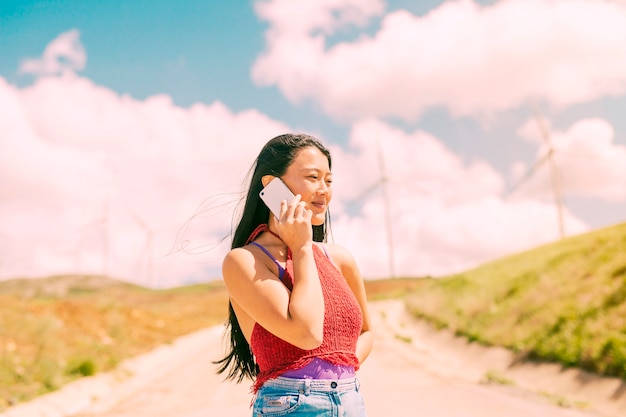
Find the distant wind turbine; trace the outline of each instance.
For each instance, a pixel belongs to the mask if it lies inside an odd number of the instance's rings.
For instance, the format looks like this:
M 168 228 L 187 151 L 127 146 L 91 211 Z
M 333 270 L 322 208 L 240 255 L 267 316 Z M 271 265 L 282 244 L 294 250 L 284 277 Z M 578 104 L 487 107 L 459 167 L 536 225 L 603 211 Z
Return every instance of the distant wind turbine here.
M 549 164 L 552 187 L 557 214 L 558 230 L 560 239 L 565 238 L 565 232 L 563 218 L 563 212 L 562 193 L 558 168 L 555 159 L 555 149 L 553 145 L 549 131 L 543 118 L 535 107 L 533 107 L 535 119 L 540 130 L 547 151 L 537 160 L 526 174 L 510 190 L 509 195 L 514 194 L 526 181 L 530 179 L 541 166 L 547 163 Z
M 369 194 L 374 191 L 379 187 L 382 188 L 384 204 L 384 217 L 387 242 L 388 266 L 390 279 L 396 277 L 395 267 L 393 235 L 392 233 L 391 210 L 389 198 L 389 189 L 388 187 L 389 179 L 386 173 L 386 168 L 383 153 L 379 141 L 376 140 L 378 161 L 380 176 L 376 181 L 364 190 L 355 198 L 349 202 L 356 202 L 363 199 Z

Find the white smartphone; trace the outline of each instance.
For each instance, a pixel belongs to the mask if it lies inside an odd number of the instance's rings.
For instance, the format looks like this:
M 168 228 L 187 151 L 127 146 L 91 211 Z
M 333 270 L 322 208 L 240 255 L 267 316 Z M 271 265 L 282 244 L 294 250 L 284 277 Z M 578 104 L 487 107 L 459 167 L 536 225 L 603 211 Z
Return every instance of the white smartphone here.
M 259 195 L 260 197 L 268 207 L 273 214 L 278 218 L 280 217 L 280 209 L 281 201 L 286 200 L 288 204 L 294 197 L 294 195 L 279 177 L 275 177 L 269 184 L 260 191 Z

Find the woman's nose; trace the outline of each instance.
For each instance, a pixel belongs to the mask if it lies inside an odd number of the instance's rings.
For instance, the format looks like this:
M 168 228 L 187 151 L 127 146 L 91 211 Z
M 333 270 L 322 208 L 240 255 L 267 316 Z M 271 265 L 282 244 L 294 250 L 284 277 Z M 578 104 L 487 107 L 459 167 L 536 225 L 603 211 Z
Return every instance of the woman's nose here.
M 325 181 L 321 181 L 319 186 L 318 187 L 318 192 L 325 194 L 327 194 L 329 191 L 330 186 Z

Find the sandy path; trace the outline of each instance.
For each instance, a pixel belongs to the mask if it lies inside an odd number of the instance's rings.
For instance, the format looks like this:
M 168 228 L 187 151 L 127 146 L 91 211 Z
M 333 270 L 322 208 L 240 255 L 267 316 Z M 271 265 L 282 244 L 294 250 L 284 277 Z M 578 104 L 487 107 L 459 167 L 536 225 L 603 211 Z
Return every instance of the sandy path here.
M 396 336 L 405 336 L 412 331 L 400 304 L 387 302 L 372 304 L 373 316 L 377 331 L 374 351 L 358 373 L 369 416 L 475 417 L 578 417 L 596 415 L 590 411 L 557 407 L 541 396 L 513 387 L 481 384 L 477 382 L 482 371 L 475 363 L 465 363 L 444 350 L 434 350 L 423 340 L 416 344 Z M 221 328 L 213 328 L 189 336 L 171 346 L 129 362 L 116 376 L 104 375 L 85 382 L 81 390 L 71 387 L 19 407 L 14 407 L 0 417 L 207 417 L 238 417 L 250 415 L 249 381 L 239 384 L 223 382 L 211 361 L 220 356 L 222 351 Z
M 382 303 L 372 308 L 377 330 L 375 350 L 359 372 L 359 379 L 363 382 L 362 389 L 370 417 L 384 416 L 449 417 L 539 417 L 590 416 L 595 414 L 574 409 L 561 408 L 551 404 L 543 397 L 513 387 L 481 384 L 477 364 L 466 363 L 453 356 L 451 352 L 435 351 L 425 344 L 406 342 L 414 329 L 403 325 L 406 316 L 402 305 L 397 303 Z

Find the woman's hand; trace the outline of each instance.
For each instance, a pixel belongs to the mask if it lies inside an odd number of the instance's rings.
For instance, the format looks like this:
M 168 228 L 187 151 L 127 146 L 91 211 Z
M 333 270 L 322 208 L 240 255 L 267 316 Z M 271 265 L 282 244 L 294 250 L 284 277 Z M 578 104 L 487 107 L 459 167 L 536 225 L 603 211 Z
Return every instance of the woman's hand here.
M 280 217 L 277 219 L 273 218 L 280 237 L 294 253 L 301 249 L 312 246 L 312 226 L 311 222 L 312 216 L 312 211 L 306 208 L 306 203 L 301 201 L 301 195 L 297 194 L 290 202 L 281 201 Z

